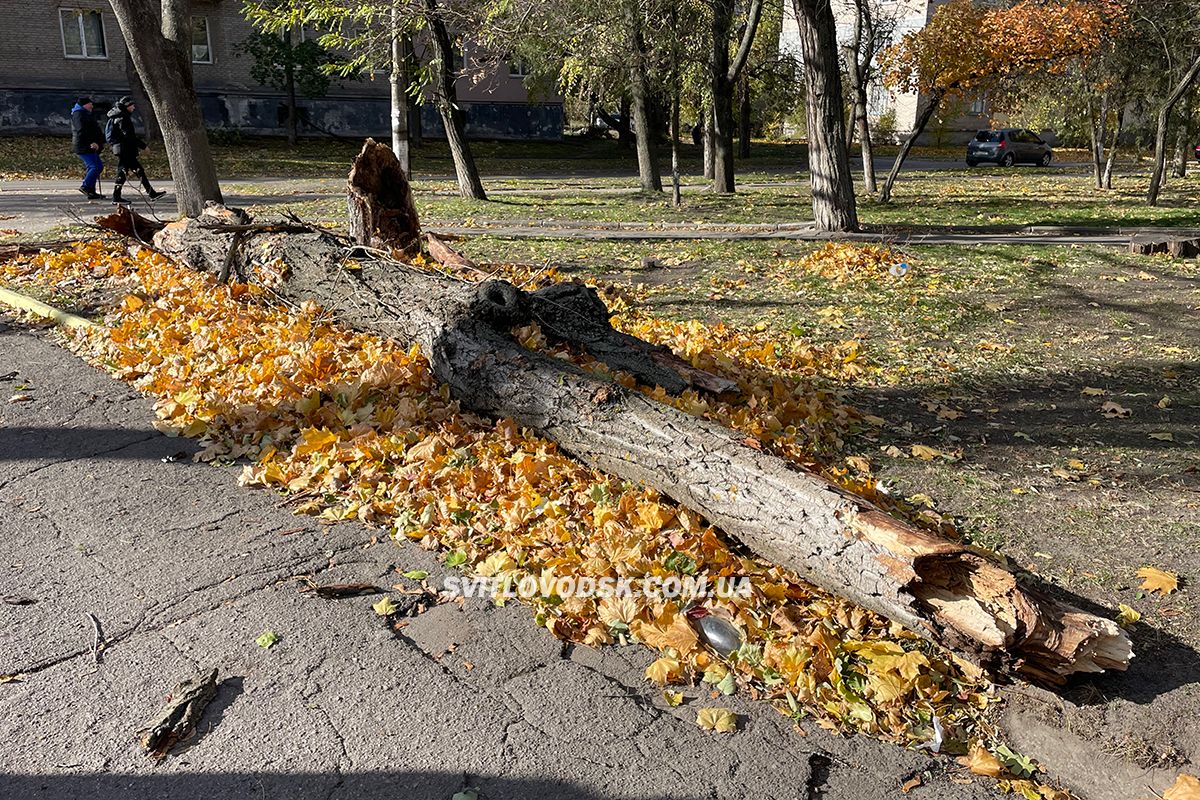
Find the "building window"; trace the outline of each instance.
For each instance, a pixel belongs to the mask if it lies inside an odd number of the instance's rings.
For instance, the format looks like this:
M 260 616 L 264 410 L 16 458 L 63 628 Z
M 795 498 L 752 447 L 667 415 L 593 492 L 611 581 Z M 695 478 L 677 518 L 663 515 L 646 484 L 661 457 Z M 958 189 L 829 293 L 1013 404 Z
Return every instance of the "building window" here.
M 523 60 L 517 59 L 508 61 L 509 75 L 512 78 L 516 78 L 523 79 L 529 76 L 530 72 L 527 64 Z
M 212 52 L 210 41 L 207 17 L 203 16 L 192 16 L 192 63 L 209 64 L 213 63 Z
M 976 115 L 984 115 L 987 111 L 987 103 L 985 97 L 976 97 L 973 101 L 970 107 L 970 113 Z
M 88 9 L 73 8 L 60 10 L 60 24 L 66 58 L 107 59 L 107 53 L 102 12 Z

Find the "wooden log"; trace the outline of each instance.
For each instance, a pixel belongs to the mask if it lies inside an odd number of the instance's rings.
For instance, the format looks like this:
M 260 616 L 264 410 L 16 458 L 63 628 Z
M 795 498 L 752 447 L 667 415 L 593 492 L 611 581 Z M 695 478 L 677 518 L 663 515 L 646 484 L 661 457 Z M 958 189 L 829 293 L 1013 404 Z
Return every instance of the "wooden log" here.
M 432 232 L 425 232 L 426 245 L 430 256 L 444 267 L 459 273 L 481 277 L 488 277 L 488 273 L 480 269 L 475 263 L 441 239 L 438 235 Z
M 1112 621 L 1088 613 L 1023 584 L 987 554 L 900 521 L 820 477 L 746 445 L 743 436 L 594 377 L 559 359 L 525 350 L 507 333 L 513 326 L 526 324 L 540 304 L 537 296 L 500 281 L 468 284 L 382 260 L 356 258 L 353 270 L 341 267 L 342 251 L 315 233 L 278 236 L 273 246 L 289 265 L 289 277 L 273 290 L 291 301 L 315 300 L 350 326 L 421 345 L 435 373 L 466 408 L 495 417 L 509 417 L 558 443 L 564 451 L 605 472 L 652 487 L 702 515 L 761 556 L 794 571 L 816 585 L 847 598 L 989 667 L 1011 667 L 1049 683 L 1075 673 L 1125 668 L 1132 655 L 1129 639 Z M 554 305 L 565 299 L 581 308 L 598 301 L 594 296 L 569 287 L 548 295 Z
M 597 378 L 569 363 L 522 348 L 508 331 L 535 318 L 550 336 L 561 338 L 629 366 L 642 381 L 677 390 L 688 384 L 688 376 L 662 369 L 658 348 L 629 336 L 604 334 L 609 313 L 594 291 L 576 284 L 556 285 L 529 294 L 502 280 L 470 284 L 357 251 L 352 268 L 343 267 L 348 249 L 335 238 L 315 231 L 295 234 L 267 233 L 272 257 L 282 257 L 289 272 L 272 290 L 291 302 L 315 301 L 353 327 L 422 346 L 435 374 L 466 409 L 497 417 L 508 417 L 550 439 L 579 460 L 624 479 L 645 484 L 706 517 L 758 555 L 790 569 L 816 585 L 907 626 L 915 632 L 992 668 L 1013 668 L 1045 682 L 1061 682 L 1071 674 L 1126 668 L 1133 653 L 1128 636 L 1111 621 L 1084 611 L 1020 581 L 989 554 L 912 526 L 822 478 L 747 445 L 743 436 Z M 188 264 L 198 254 L 201 268 L 211 269 L 227 236 L 194 219 L 156 237 L 156 247 Z

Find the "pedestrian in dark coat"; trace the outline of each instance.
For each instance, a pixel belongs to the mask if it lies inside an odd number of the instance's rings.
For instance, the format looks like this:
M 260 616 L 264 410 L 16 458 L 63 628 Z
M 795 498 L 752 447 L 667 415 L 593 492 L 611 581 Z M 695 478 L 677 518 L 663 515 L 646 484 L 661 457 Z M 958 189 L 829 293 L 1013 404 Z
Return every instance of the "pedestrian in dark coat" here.
M 142 185 L 150 199 L 157 199 L 165 195 L 165 191 L 156 191 L 151 185 L 138 156 L 140 152 L 148 147 L 147 143 L 137 135 L 132 118 L 132 113 L 136 108 L 134 98 L 124 95 L 108 113 L 105 133 L 105 137 L 118 159 L 118 166 L 112 198 L 114 203 L 119 204 L 123 202 L 121 195 L 123 186 L 129 174 L 140 177 Z
M 80 97 L 72 109 L 71 114 L 72 146 L 73 151 L 83 162 L 86 168 L 86 172 L 79 190 L 90 199 L 104 199 L 103 195 L 96 191 L 96 183 L 103 169 L 103 163 L 99 155 L 104 145 L 104 138 L 99 124 L 93 114 L 93 103 L 89 97 Z

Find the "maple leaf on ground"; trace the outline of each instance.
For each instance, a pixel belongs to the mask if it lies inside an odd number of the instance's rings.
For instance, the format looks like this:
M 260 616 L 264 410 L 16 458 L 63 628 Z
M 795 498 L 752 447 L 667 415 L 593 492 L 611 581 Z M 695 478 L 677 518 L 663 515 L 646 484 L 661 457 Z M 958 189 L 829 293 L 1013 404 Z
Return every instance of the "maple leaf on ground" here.
M 697 710 L 697 724 L 701 729 L 725 733 L 734 732 L 737 726 L 737 715 L 725 708 L 705 708 Z
M 959 763 L 967 767 L 973 774 L 996 778 L 1004 774 L 1005 768 L 998 758 L 980 745 L 976 744 L 971 747 L 967 755 L 957 759 Z
M 1135 575 L 1144 580 L 1140 588 L 1149 592 L 1157 592 L 1164 597 L 1178 589 L 1178 575 L 1152 567 L 1147 566 L 1139 569 Z

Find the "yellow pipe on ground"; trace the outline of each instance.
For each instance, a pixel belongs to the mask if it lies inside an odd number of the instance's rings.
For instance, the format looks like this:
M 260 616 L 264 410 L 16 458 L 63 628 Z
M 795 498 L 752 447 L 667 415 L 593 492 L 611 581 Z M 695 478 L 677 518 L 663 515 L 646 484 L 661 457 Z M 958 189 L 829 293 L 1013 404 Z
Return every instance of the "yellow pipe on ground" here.
M 21 310 L 49 319 L 59 325 L 73 329 L 90 329 L 99 327 L 96 323 L 79 316 L 57 309 L 43 302 L 14 291 L 0 287 L 0 303 Z

